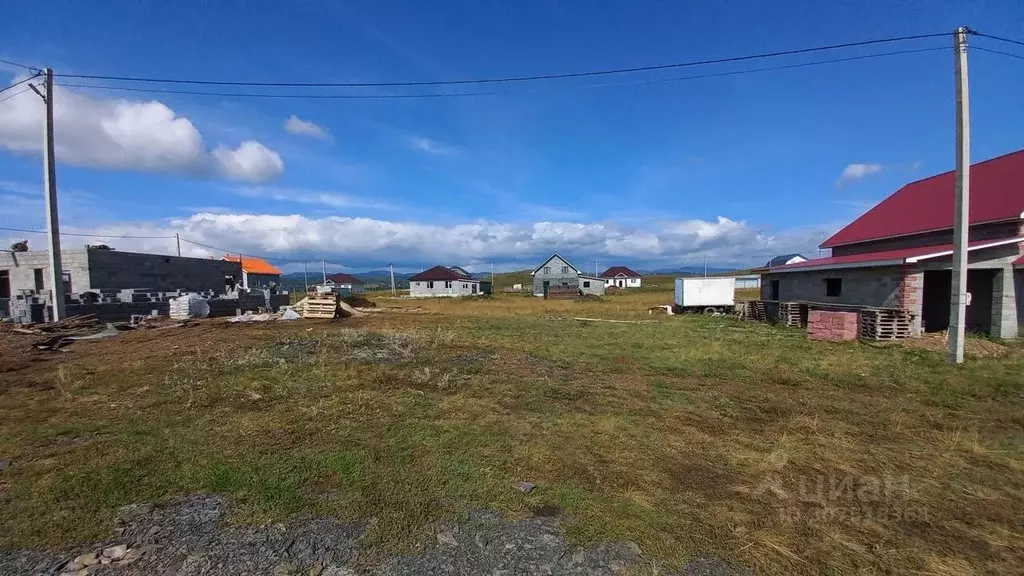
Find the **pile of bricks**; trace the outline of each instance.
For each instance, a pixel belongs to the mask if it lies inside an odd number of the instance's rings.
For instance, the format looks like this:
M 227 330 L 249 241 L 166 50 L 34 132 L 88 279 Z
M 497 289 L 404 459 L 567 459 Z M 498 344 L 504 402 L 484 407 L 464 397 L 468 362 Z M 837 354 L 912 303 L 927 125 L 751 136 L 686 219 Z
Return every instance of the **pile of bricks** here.
M 807 332 L 809 339 L 831 341 L 843 341 L 856 340 L 858 336 L 858 314 L 854 312 L 842 312 L 818 310 L 810 310 L 808 314 Z

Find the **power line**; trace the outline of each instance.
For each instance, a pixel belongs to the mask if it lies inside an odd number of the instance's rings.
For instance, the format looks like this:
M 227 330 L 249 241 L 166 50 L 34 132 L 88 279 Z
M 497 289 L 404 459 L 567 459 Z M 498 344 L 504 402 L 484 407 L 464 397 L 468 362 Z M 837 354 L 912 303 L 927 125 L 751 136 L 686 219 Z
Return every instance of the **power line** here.
M 74 74 L 61 74 L 57 77 L 76 79 L 179 84 L 260 87 L 403 87 L 507 83 L 600 76 L 671 69 L 715 64 L 732 63 L 752 60 L 890 43 L 940 37 L 949 37 L 949 32 L 886 38 L 764 53 L 705 60 L 593 71 L 475 79 L 424 81 L 379 82 L 358 83 L 350 82 L 268 82 L 180 79 Z
M 286 263 L 300 263 L 308 259 L 293 259 L 272 257 L 252 254 L 229 250 L 205 244 L 188 239 L 184 237 L 180 237 L 180 240 L 184 242 L 212 250 L 225 253 L 227 255 L 237 255 L 241 257 L 259 258 L 265 260 Z
M 1015 44 L 1020 46 L 1024 46 L 1024 41 L 1021 41 L 982 33 L 974 31 L 970 31 L 969 33 L 976 36 L 982 37 L 1005 42 Z
M 366 95 L 338 94 L 285 94 L 194 91 L 154 88 L 144 88 L 68 83 L 60 84 L 68 88 L 101 89 L 134 92 L 207 96 L 258 98 L 304 99 L 343 99 L 362 100 L 490 96 L 524 94 L 566 89 L 597 89 L 645 85 L 776 71 L 883 57 L 949 50 L 945 47 L 928 48 L 894 51 L 791 64 L 705 74 L 613 83 L 550 87 L 521 90 L 432 94 Z
M 1012 58 L 1024 60 L 1024 56 L 1007 52 L 1000 51 L 977 46 L 970 47 L 975 50 L 997 54 L 1010 57 Z
M 99 238 L 128 239 L 174 239 L 174 236 L 146 236 L 124 235 L 114 235 L 87 233 L 82 233 L 60 232 L 62 236 L 92 237 Z M 37 234 L 47 234 L 48 232 L 44 230 L 34 230 L 15 228 L 0 227 L 1 231 Z
M 10 61 L 6 60 L 0 59 L 0 63 L 6 64 L 12 66 L 18 67 L 29 70 L 33 72 L 38 72 L 39 70 L 38 68 L 31 66 Z
M 21 90 L 20 90 L 1 99 L 0 98 L 0 103 L 2 103 L 13 98 L 30 90 L 30 88 L 25 88 Z
M 10 89 L 30 81 L 39 76 L 39 74 L 24 79 L 8 86 L 4 88 L 0 88 L 0 93 L 4 92 Z

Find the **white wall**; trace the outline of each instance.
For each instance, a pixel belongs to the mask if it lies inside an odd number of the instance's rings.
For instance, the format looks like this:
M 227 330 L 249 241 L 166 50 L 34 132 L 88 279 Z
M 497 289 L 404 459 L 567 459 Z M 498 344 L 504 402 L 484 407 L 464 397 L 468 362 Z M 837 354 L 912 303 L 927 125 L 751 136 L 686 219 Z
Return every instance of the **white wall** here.
M 478 281 L 458 280 L 450 281 L 420 281 L 410 282 L 410 296 L 415 297 L 427 297 L 466 296 L 480 293 L 480 285 Z M 473 291 L 473 286 L 476 286 L 477 292 Z

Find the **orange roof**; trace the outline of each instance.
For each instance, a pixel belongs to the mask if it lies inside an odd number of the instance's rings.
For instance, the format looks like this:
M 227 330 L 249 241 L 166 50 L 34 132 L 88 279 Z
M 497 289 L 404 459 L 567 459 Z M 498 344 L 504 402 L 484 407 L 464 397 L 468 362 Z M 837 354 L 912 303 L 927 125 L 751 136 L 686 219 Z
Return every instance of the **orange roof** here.
M 256 274 L 281 275 L 281 271 L 263 259 L 252 257 L 246 257 L 226 255 L 223 260 L 235 262 L 241 262 L 242 267 L 244 272 Z

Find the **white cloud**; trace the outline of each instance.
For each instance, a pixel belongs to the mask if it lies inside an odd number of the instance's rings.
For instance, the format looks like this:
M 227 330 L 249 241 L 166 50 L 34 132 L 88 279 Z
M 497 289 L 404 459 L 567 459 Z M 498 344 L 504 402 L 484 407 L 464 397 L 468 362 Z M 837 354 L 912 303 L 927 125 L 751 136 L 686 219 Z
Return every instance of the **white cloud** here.
M 284 172 L 284 164 L 280 156 L 274 151 L 255 141 L 250 140 L 244 142 L 236 149 L 232 149 L 222 146 L 213 151 L 212 155 L 220 172 L 229 179 L 255 183 L 270 181 Z
M 202 135 L 189 119 L 179 115 L 161 102 L 95 98 L 56 86 L 55 91 L 55 138 L 57 157 L 60 162 L 95 168 L 184 174 L 196 176 L 220 175 L 243 181 L 265 181 L 282 174 L 284 166 L 279 155 L 256 141 L 248 141 L 236 149 L 220 145 L 212 154 L 208 151 Z M 30 91 L 9 99 L 0 109 L 0 147 L 16 152 L 33 153 L 41 150 L 41 129 L 43 106 L 38 96 Z
M 307 136 L 323 140 L 331 140 L 332 137 L 326 129 L 312 122 L 301 119 L 292 114 L 284 123 L 284 128 L 286 132 L 296 135 Z
M 455 148 L 443 144 L 435 140 L 429 138 L 417 136 L 412 136 L 408 139 L 410 148 L 424 153 L 434 155 L 450 155 L 456 152 Z
M 495 261 L 503 268 L 528 269 L 556 250 L 585 267 L 596 258 L 605 263 L 666 267 L 692 264 L 705 256 L 713 263 L 760 264 L 774 254 L 809 251 L 821 239 L 822 230 L 800 230 L 766 235 L 744 222 L 721 217 L 713 221 L 691 220 L 663 222 L 642 229 L 626 228 L 607 223 L 543 222 L 522 225 L 485 221 L 456 224 L 407 222 L 355 217 L 333 217 L 313 218 L 297 215 L 201 213 L 160 224 L 120 224 L 100 228 L 99 233 L 116 235 L 171 236 L 178 231 L 183 238 L 230 251 L 287 258 L 323 256 L 361 269 L 393 264 L 411 266 L 451 263 L 470 265 Z M 117 248 L 170 253 L 174 241 L 161 240 L 110 239 L 104 242 Z M 204 258 L 219 252 L 182 242 L 183 252 Z
M 884 168 L 882 164 L 854 163 L 845 167 L 836 183 L 837 187 L 841 187 L 853 181 L 862 179 L 868 176 L 881 173 Z
M 249 198 L 262 198 L 276 201 L 325 206 L 338 209 L 359 208 L 386 209 L 392 206 L 366 198 L 334 192 L 299 188 L 271 186 L 250 186 L 236 188 L 235 191 L 238 195 Z

